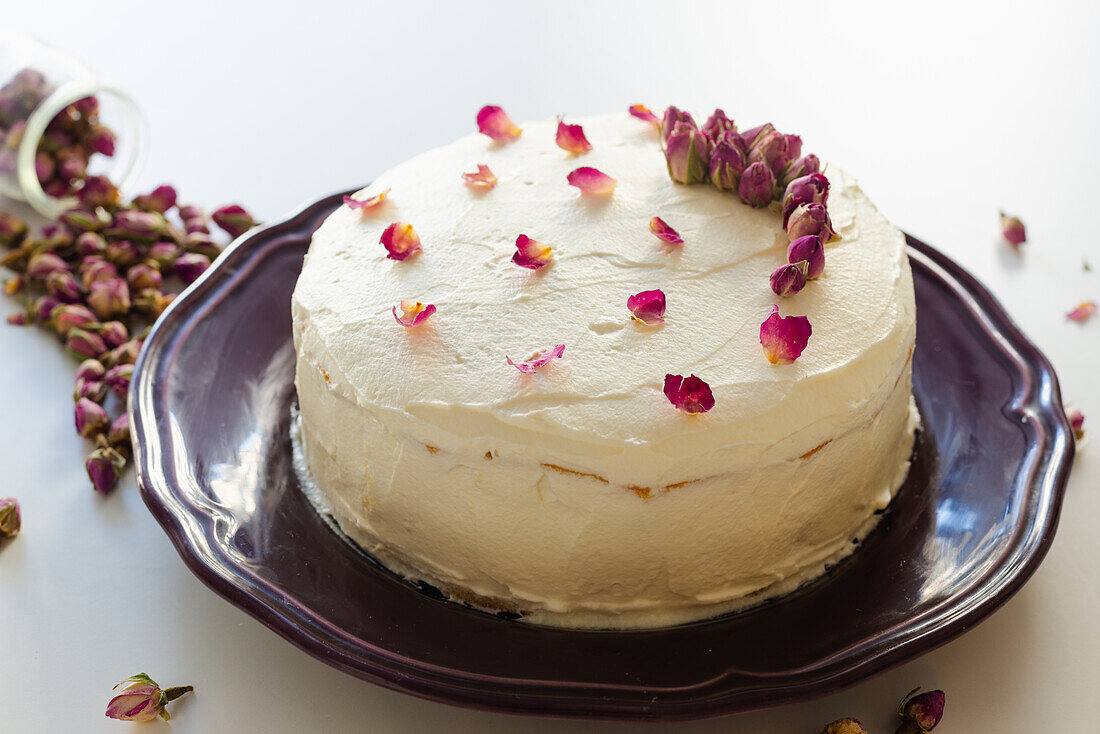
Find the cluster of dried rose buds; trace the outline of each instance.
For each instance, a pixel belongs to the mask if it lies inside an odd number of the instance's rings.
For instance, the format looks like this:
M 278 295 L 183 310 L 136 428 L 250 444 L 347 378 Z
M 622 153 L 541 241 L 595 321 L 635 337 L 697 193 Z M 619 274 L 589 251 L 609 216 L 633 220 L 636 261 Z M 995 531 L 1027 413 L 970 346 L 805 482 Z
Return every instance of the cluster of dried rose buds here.
M 116 144 L 115 134 L 100 122 L 98 100 L 90 95 L 67 106 L 48 123 L 37 148 L 35 159 L 36 176 L 45 193 L 54 198 L 60 198 L 76 194 L 86 177 L 89 162 L 93 155 L 114 156 Z M 33 110 L 54 91 L 54 87 L 40 71 L 25 67 L 0 89 L 0 173 L 14 174 L 17 166 L 17 152 L 23 139 L 27 119 Z
M 894 734 L 928 734 L 939 724 L 943 716 L 945 704 L 945 694 L 941 689 L 918 694 L 919 688 L 910 692 L 905 698 L 897 713 L 902 721 Z M 843 718 L 832 722 L 823 728 L 821 734 L 868 734 L 868 730 L 855 718 Z
M 79 206 L 64 212 L 38 236 L 31 236 L 26 222 L 0 212 L 0 263 L 16 274 L 4 283 L 5 294 L 22 300 L 25 309 L 8 317 L 9 324 L 36 324 L 55 333 L 74 357 L 81 360 L 74 386 L 76 432 L 96 444 L 86 461 L 86 470 L 95 489 L 105 494 L 114 487 L 129 458 L 130 441 L 125 402 L 134 363 L 147 330 L 174 298 L 170 277 L 189 284 L 199 277 L 223 248 L 211 235 L 211 221 L 234 238 L 255 224 L 250 215 L 237 204 L 220 208 L 209 217 L 198 206 L 178 205 L 176 191 L 172 186 L 160 186 L 126 204 L 111 181 L 102 176 L 87 176 L 76 194 Z M 118 397 L 119 414 L 111 418 L 104 403 L 111 392 Z

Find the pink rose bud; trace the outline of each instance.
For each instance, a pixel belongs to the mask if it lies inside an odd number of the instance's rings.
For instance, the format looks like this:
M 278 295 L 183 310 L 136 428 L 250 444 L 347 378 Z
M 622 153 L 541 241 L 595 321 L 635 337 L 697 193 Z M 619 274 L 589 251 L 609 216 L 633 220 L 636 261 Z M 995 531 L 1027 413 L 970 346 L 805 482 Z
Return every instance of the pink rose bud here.
M 118 271 L 114 264 L 98 256 L 90 256 L 85 258 L 78 269 L 82 285 L 85 290 L 90 290 L 93 283 L 113 280 L 119 277 Z
M 820 237 L 816 235 L 805 235 L 791 242 L 787 251 L 787 258 L 789 263 L 796 263 L 802 261 L 807 262 L 806 278 L 811 280 L 819 277 L 823 270 L 825 262 L 824 255 L 824 248 Z
M 114 449 L 109 447 L 99 447 L 88 455 L 85 462 L 85 468 L 94 489 L 101 494 L 106 494 L 117 485 L 118 480 L 126 464 L 125 458 Z
M 94 126 L 86 139 L 87 147 L 93 152 L 101 154 L 107 157 L 112 157 L 115 151 L 116 139 L 113 133 L 105 127 L 99 126 Z
M 816 155 L 810 154 L 793 161 L 787 168 L 782 178 L 782 182 L 785 187 L 792 180 L 814 173 L 819 173 L 821 169 L 820 165 L 820 161 Z
M 204 255 L 193 253 L 184 253 L 177 258 L 174 265 L 174 272 L 185 284 L 189 284 L 197 280 L 210 265 L 210 259 Z
M 107 243 L 105 239 L 97 232 L 82 232 L 75 240 L 76 254 L 82 258 L 95 255 L 100 255 L 106 251 Z
M 1017 217 L 1008 215 L 1003 212 L 1000 213 L 1002 233 L 1006 241 L 1015 249 L 1020 245 L 1026 242 L 1026 232 L 1025 227 L 1021 220 Z
M 143 264 L 138 264 L 131 267 L 127 272 L 127 281 L 130 287 L 135 290 L 142 290 L 148 288 L 157 288 L 161 287 L 163 280 L 160 272 L 149 265 Z
M 115 348 L 126 342 L 129 337 L 128 329 L 124 324 L 118 321 L 111 321 L 103 323 L 85 326 L 86 330 L 91 331 L 101 336 L 109 349 Z
M 800 237 L 812 234 L 818 235 L 823 243 L 829 242 L 839 238 L 833 227 L 825 206 L 817 203 L 805 203 L 797 206 L 791 213 L 786 226 L 788 237 L 792 242 Z
M 1068 407 L 1064 410 L 1074 432 L 1075 438 L 1078 441 L 1083 440 L 1085 433 L 1084 428 L 1085 416 L 1080 410 L 1074 407 Z
M 666 297 L 663 291 L 659 289 L 642 291 L 627 298 L 627 307 L 633 319 L 649 326 L 654 326 L 664 322 L 664 317 L 666 309 Z
M 778 305 L 773 305 L 773 309 L 760 327 L 760 342 L 770 363 L 784 365 L 792 363 L 798 359 L 805 348 L 812 333 L 811 325 L 805 316 L 780 317 Z
M 82 305 L 75 304 L 69 305 L 63 304 L 57 306 L 50 311 L 48 319 L 59 336 L 66 337 L 72 330 L 96 322 L 97 318 L 89 309 Z M 85 355 L 89 357 L 98 357 L 98 352 Z
M 507 142 L 516 138 L 521 134 L 522 129 L 516 126 L 504 110 L 498 106 L 487 105 L 480 109 L 477 116 L 478 131 L 498 143 Z
M 725 137 L 725 132 L 730 131 L 736 133 L 736 126 L 733 120 L 726 115 L 722 109 L 717 108 L 705 122 L 702 127 L 702 132 L 710 139 L 712 143 L 716 143 Z
M 798 293 L 805 286 L 808 263 L 804 260 L 781 266 L 772 273 L 770 277 L 771 288 L 776 295 L 787 297 Z
M 0 212 L 0 246 L 10 248 L 18 246 L 22 241 L 28 232 L 28 227 L 25 222 L 11 214 Z
M 49 321 L 53 309 L 60 305 L 60 301 L 55 297 L 50 295 L 46 295 L 34 300 L 28 313 L 33 316 L 35 320 L 41 323 L 45 323 Z
M 55 178 L 44 184 L 42 188 L 45 194 L 50 197 L 56 199 L 67 197 L 72 193 L 69 183 L 60 179 Z
M 131 448 L 130 428 L 128 414 L 124 412 L 112 423 L 108 432 L 108 442 L 113 447 L 127 451 Z
M 738 187 L 738 194 L 743 202 L 754 207 L 761 207 L 766 206 L 772 201 L 775 184 L 775 177 L 771 169 L 764 162 L 758 161 L 751 164 L 743 171 Z
M 90 117 L 98 114 L 99 107 L 97 98 L 93 96 L 89 96 L 80 99 L 73 103 L 72 108 L 83 117 Z
M 819 173 L 812 173 L 789 182 L 784 193 L 782 210 L 783 214 L 783 227 L 787 225 L 790 215 L 799 204 L 808 203 L 818 203 L 826 205 L 829 191 L 829 183 L 827 178 Z
M 126 239 L 141 242 L 150 242 L 155 240 L 161 235 L 167 233 L 167 224 L 163 216 L 155 212 L 132 210 L 122 210 L 115 213 L 113 224 L 106 234 L 121 239 Z
M 87 161 L 82 154 L 68 154 L 63 151 L 58 153 L 58 177 L 64 181 L 69 181 L 82 178 L 86 175 L 87 169 Z
M 832 722 L 823 729 L 821 734 L 869 734 L 868 730 L 856 719 L 848 718 L 843 718 Z
M 131 305 L 129 289 L 126 281 L 121 278 L 112 278 L 114 279 L 93 282 L 86 300 L 88 305 L 96 315 L 103 319 L 107 319 L 117 315 L 125 315 L 129 310 Z
M 940 722 L 944 713 L 945 701 L 945 693 L 941 690 L 935 690 L 915 695 L 911 695 L 920 689 L 915 689 L 903 703 L 899 710 L 899 716 L 904 721 L 901 730 L 906 730 L 906 724 L 911 724 L 916 726 L 909 726 L 907 731 L 918 732 L 931 732 Z
M 115 688 L 123 687 L 109 703 L 105 715 L 116 720 L 143 722 L 151 721 L 159 716 L 165 720 L 171 719 L 165 707 L 171 701 L 193 690 L 192 686 L 173 687 L 163 690 L 144 672 L 121 681 Z
M 140 352 L 144 340 L 133 339 L 128 341 L 104 355 L 103 359 L 105 363 L 114 366 L 122 364 L 134 364 Z
M 705 135 L 691 124 L 679 121 L 666 138 L 665 154 L 670 177 L 678 183 L 692 184 L 704 181 L 708 177 L 710 156 L 709 144 Z
M 786 166 L 792 159 L 789 149 L 789 141 L 787 136 L 777 131 L 773 130 L 758 137 L 749 150 L 749 163 L 762 161 L 772 170 L 773 174 L 781 174 Z
M 709 176 L 712 183 L 720 190 L 737 191 L 745 164 L 745 159 L 735 132 L 723 136 L 715 146 L 712 152 L 709 167 Z
M 176 205 L 177 195 L 175 188 L 169 185 L 161 185 L 148 194 L 140 195 L 133 199 L 133 204 L 142 209 L 163 214 Z
M 663 390 L 666 397 L 673 406 L 682 411 L 689 414 L 705 413 L 714 407 L 715 401 L 711 389 L 707 383 L 693 374 L 686 378 L 681 375 L 666 374 L 664 381 Z
M 75 233 L 93 231 L 99 229 L 109 223 L 105 214 L 102 219 L 97 213 L 78 208 L 66 210 L 60 216 L 58 220 Z
M 665 111 L 661 123 L 662 139 L 667 144 L 668 139 L 678 123 L 685 123 L 692 128 L 698 128 L 691 114 L 680 110 L 674 106 L 668 106 Z
M 217 209 L 212 213 L 211 217 L 216 225 L 234 239 L 258 224 L 242 206 L 235 204 L 231 204 Z
M 208 233 L 194 232 L 186 235 L 183 246 L 187 251 L 205 255 L 212 260 L 216 259 L 222 250 Z
M 40 183 L 45 183 L 51 180 L 56 172 L 56 164 L 52 156 L 44 152 L 38 152 L 35 157 L 35 169 L 36 175 Z
M 799 135 L 790 134 L 786 136 L 789 156 L 790 161 L 797 159 L 801 156 L 802 144 L 802 140 Z
M 83 397 L 77 401 L 74 409 L 75 425 L 78 434 L 86 438 L 91 438 L 106 431 L 109 427 L 111 421 L 103 407 L 95 402 Z
M 82 292 L 75 278 L 70 272 L 62 271 L 53 271 L 46 279 L 46 290 L 60 302 L 72 304 L 79 303 L 82 299 Z
M 21 311 L 7 315 L 5 318 L 7 324 L 14 326 L 26 326 L 28 322 L 28 318 L 26 312 Z
M 75 379 L 103 380 L 106 374 L 106 370 L 102 363 L 95 359 L 86 359 L 78 367 L 76 372 Z
M 0 498 L 0 537 L 7 538 L 11 538 L 18 534 L 21 528 L 21 515 L 19 503 L 15 498 Z
M 744 149 L 748 151 L 752 149 L 760 139 L 775 130 L 774 126 L 770 122 L 765 124 L 755 127 L 740 133 L 740 137 L 743 142 Z
M 51 252 L 41 252 L 30 257 L 25 273 L 27 277 L 35 280 L 44 281 L 49 274 L 56 271 L 65 272 L 70 272 L 70 266 L 61 258 L 57 255 Z
M 112 263 L 121 268 L 126 268 L 138 261 L 141 257 L 141 248 L 136 244 L 128 240 L 119 240 L 121 241 L 110 242 L 104 254 L 105 258 Z
M 146 254 L 148 258 L 156 263 L 160 268 L 163 273 L 171 273 L 171 268 L 181 251 L 178 245 L 173 242 L 162 241 L 152 244 L 148 249 Z
M 77 378 L 74 382 L 73 398 L 75 402 L 85 398 L 94 402 L 102 404 L 106 397 L 107 393 L 107 386 L 100 380 Z
M 77 197 L 83 205 L 92 208 L 99 206 L 110 207 L 118 203 L 119 199 L 119 191 L 110 180 L 103 176 L 89 176 L 84 179 L 82 186 L 77 192 Z

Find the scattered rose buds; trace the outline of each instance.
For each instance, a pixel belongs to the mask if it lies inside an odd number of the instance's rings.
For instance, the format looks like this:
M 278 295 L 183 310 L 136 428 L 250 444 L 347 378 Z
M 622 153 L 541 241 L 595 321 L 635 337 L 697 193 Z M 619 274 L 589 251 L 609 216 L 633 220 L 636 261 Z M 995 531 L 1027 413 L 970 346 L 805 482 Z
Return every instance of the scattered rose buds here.
M 215 224 L 228 234 L 231 238 L 235 239 L 258 224 L 243 207 L 237 204 L 232 204 L 218 208 L 210 215 Z
M 1087 301 L 1079 304 L 1072 310 L 1066 314 L 1066 318 L 1081 323 L 1085 323 L 1096 314 L 1098 307 L 1096 302 L 1092 301 Z
M 21 528 L 21 513 L 18 501 L 14 498 L 0 498 L 0 538 L 11 538 L 18 534 Z
M 162 690 L 146 673 L 140 673 L 124 680 L 113 688 L 121 690 L 110 701 L 106 710 L 106 717 L 124 721 L 147 722 L 159 717 L 165 720 L 171 719 L 165 707 L 170 702 L 195 689 L 191 685 L 170 688 Z
M 552 361 L 563 356 L 565 344 L 559 344 L 551 349 L 536 352 L 530 356 L 527 360 L 518 363 L 514 361 L 506 355 L 506 360 L 508 364 L 513 366 L 522 373 L 530 374 Z
M 88 475 L 94 489 L 101 494 L 108 494 L 117 484 L 122 471 L 126 464 L 126 459 L 112 447 L 100 447 L 91 452 L 86 459 L 85 466 Z
M 730 131 L 719 138 L 712 151 L 709 166 L 709 176 L 712 184 L 721 190 L 738 191 L 745 166 L 745 159 L 736 131 Z
M 1025 227 L 1021 220 L 1017 217 L 1000 212 L 1000 220 L 1002 233 L 1005 239 L 1014 249 L 1018 249 L 1020 245 L 1026 243 L 1026 232 Z
M 631 313 L 632 318 L 648 326 L 654 326 L 664 322 L 664 316 L 666 309 L 666 298 L 664 292 L 658 288 L 654 290 L 642 291 L 627 298 L 627 307 Z
M 572 154 L 577 155 L 585 153 L 591 150 L 592 146 L 584 134 L 582 126 L 578 124 L 567 124 L 559 116 L 556 137 L 556 144 L 564 150 Z
M 517 238 L 515 245 L 517 250 L 510 262 L 527 269 L 538 270 L 550 264 L 553 260 L 553 251 L 551 247 L 529 237 L 522 233 Z
M 174 267 L 174 272 L 184 283 L 189 285 L 199 278 L 209 267 L 211 263 L 210 259 L 205 255 L 194 253 L 184 253 L 175 260 Z
M 805 285 L 807 277 L 808 261 L 801 260 L 778 267 L 770 276 L 770 284 L 774 293 L 782 297 L 788 297 L 799 293 Z
M 75 405 L 74 414 L 77 433 L 85 438 L 92 438 L 104 432 L 109 428 L 111 421 L 105 410 L 101 405 L 86 398 L 80 398 Z
M 823 244 L 840 238 L 832 226 L 831 220 L 824 205 L 819 203 L 804 203 L 796 206 L 789 216 L 786 227 L 789 240 L 793 241 L 805 235 L 818 235 Z
M 677 119 L 677 115 L 670 116 L 666 109 L 665 127 L 662 132 L 665 136 L 665 154 L 669 174 L 673 181 L 684 184 L 693 184 L 705 181 L 709 174 L 710 154 L 708 139 L 692 122 L 684 121 L 675 122 L 671 128 L 667 127 L 672 120 Z
M 760 327 L 760 341 L 767 359 L 773 364 L 787 365 L 797 360 L 804 350 L 812 333 L 812 329 L 809 320 L 803 316 L 780 317 L 778 305 L 773 305 L 773 309 Z
M 489 137 L 497 143 L 507 142 L 518 137 L 522 131 L 510 118 L 500 106 L 486 105 L 478 112 L 477 121 L 479 132 Z
M 494 188 L 498 181 L 498 177 L 494 175 L 489 166 L 482 164 L 477 164 L 477 171 L 472 173 L 462 173 L 463 181 L 472 188 L 486 190 Z
M 782 203 L 783 219 L 783 226 L 786 228 L 790 215 L 798 205 L 805 203 L 813 203 L 826 204 L 830 186 L 827 178 L 819 173 L 812 173 L 793 180 L 787 184 Z
M 353 210 L 358 210 L 363 213 L 366 213 L 382 204 L 390 193 L 391 189 L 386 187 L 386 189 L 364 200 L 358 200 L 346 194 L 343 198 L 343 203 Z
M 133 364 L 123 363 L 113 367 L 105 373 L 103 380 L 105 384 L 116 395 L 124 401 L 128 393 L 133 373 Z
M 436 307 L 432 304 L 426 305 L 419 301 L 408 300 L 402 299 L 399 304 L 402 314 L 399 316 L 397 312 L 399 306 L 394 306 L 392 310 L 395 320 L 404 327 L 411 328 L 419 326 L 435 313 Z
M 640 104 L 635 104 L 630 106 L 629 113 L 636 118 L 649 123 L 660 129 L 660 119 L 648 108 L 644 105 Z
M 402 261 L 415 254 L 421 250 L 421 243 L 418 235 L 410 224 L 403 222 L 394 222 L 388 226 L 381 236 L 380 241 L 387 251 L 387 257 L 394 260 Z
M 825 263 L 824 254 L 824 248 L 821 238 L 817 235 L 806 235 L 796 239 L 789 244 L 787 251 L 787 258 L 789 263 L 796 263 L 802 261 L 807 262 L 807 268 L 805 274 L 806 278 L 812 280 L 820 276 L 823 271 Z
M 601 195 L 608 195 L 614 192 L 617 181 L 613 178 L 595 168 L 586 166 L 578 168 L 568 174 L 567 179 L 569 184 L 576 187 L 586 194 Z
M 703 124 L 701 130 L 713 143 L 717 143 L 719 140 L 724 138 L 727 132 L 737 133 L 737 128 L 732 119 L 727 116 L 722 109 L 716 108 L 712 114 Z
M 681 375 L 666 374 L 664 381 L 663 392 L 672 405 L 683 412 L 690 414 L 704 413 L 714 408 L 715 402 L 711 389 L 708 384 L 693 374 L 686 378 Z
M 127 413 L 122 413 L 111 425 L 108 432 L 108 442 L 114 448 L 120 450 L 129 451 L 131 447 L 129 418 Z
M 1085 417 L 1083 413 L 1078 409 L 1074 407 L 1065 407 L 1066 415 L 1070 423 L 1077 441 L 1081 441 L 1084 437 L 1085 433 L 1084 427 Z
M 682 244 L 683 240 L 679 233 L 659 217 L 653 217 L 649 222 L 649 228 L 654 235 L 663 242 L 670 244 Z
M 757 161 L 747 166 L 742 173 L 738 187 L 738 194 L 743 202 L 754 207 L 765 207 L 772 201 L 775 185 L 775 176 L 771 169 L 762 161 Z
M 868 730 L 864 728 L 860 721 L 850 718 L 843 718 L 832 722 L 823 729 L 821 734 L 869 734 Z
M 177 193 L 173 186 L 166 185 L 161 185 L 154 189 L 151 193 L 134 197 L 133 204 L 139 208 L 163 214 L 176 205 L 177 199 Z
M 899 709 L 898 714 L 902 722 L 895 734 L 924 734 L 931 731 L 939 724 L 944 712 L 945 702 L 945 693 L 941 690 L 935 690 L 917 694 L 919 687 L 908 694 Z

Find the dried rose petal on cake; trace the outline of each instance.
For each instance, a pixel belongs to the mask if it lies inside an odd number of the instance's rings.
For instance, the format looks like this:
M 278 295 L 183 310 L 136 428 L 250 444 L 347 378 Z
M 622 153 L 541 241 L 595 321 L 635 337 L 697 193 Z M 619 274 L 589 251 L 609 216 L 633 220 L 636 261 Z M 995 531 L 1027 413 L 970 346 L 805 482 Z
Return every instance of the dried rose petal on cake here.
M 584 193 L 598 195 L 609 195 L 614 191 L 617 181 L 613 178 L 595 168 L 584 166 L 576 169 L 568 174 L 567 179 L 569 184 L 578 188 Z
M 1087 301 L 1081 303 L 1075 308 L 1066 314 L 1066 318 L 1081 323 L 1088 321 L 1091 317 L 1097 313 L 1098 306 L 1096 302 L 1092 301 Z
M 630 106 L 629 113 L 636 118 L 652 124 L 659 129 L 660 127 L 660 119 L 648 108 L 641 104 L 635 104 Z
M 801 291 L 807 280 L 808 261 L 802 260 L 780 266 L 770 275 L 770 284 L 773 292 L 782 297 L 788 297 Z
M 664 322 L 664 316 L 666 309 L 666 298 L 664 292 L 658 288 L 654 290 L 643 291 L 628 297 L 627 306 L 632 314 L 632 318 L 649 326 L 653 326 Z
M 483 189 L 492 189 L 497 184 L 498 180 L 497 176 L 492 172 L 489 166 L 482 164 L 477 164 L 477 172 L 471 173 L 463 173 L 462 176 L 464 182 L 474 188 Z
M 500 106 L 486 105 L 478 112 L 477 121 L 479 132 L 498 142 L 506 142 L 519 136 L 522 131 L 510 118 Z
M 802 261 L 807 262 L 806 279 L 816 279 L 823 271 L 825 262 L 824 255 L 824 248 L 820 237 L 816 235 L 806 235 L 791 242 L 787 251 L 787 258 L 789 263 L 796 263 Z
M 1065 410 L 1066 415 L 1069 420 L 1075 436 L 1075 439 L 1079 441 L 1084 438 L 1085 432 L 1083 426 L 1085 421 L 1085 417 L 1081 411 L 1074 407 L 1066 407 Z
M 649 228 L 656 237 L 666 243 L 671 244 L 682 244 L 683 240 L 676 230 L 659 217 L 652 217 L 649 223 Z
M 808 235 L 818 235 L 823 243 L 830 242 L 840 237 L 833 228 L 831 221 L 825 206 L 818 203 L 804 203 L 798 205 L 791 213 L 786 225 L 789 240 L 793 242 L 799 238 Z
M 394 222 L 386 228 L 379 241 L 387 251 L 387 258 L 402 261 L 421 250 L 420 238 L 411 225 L 404 222 Z
M 711 390 L 708 384 L 693 374 L 685 378 L 680 375 L 666 374 L 663 389 L 664 393 L 672 405 L 685 413 L 694 414 L 707 412 L 714 407 L 715 401 Z
M 530 356 L 527 360 L 518 363 L 514 361 L 506 355 L 506 359 L 507 363 L 517 368 L 520 372 L 528 374 L 533 373 L 539 368 L 545 365 L 554 359 L 560 358 L 563 356 L 565 344 L 559 344 L 551 349 L 536 352 Z
M 398 306 L 394 306 L 392 309 L 395 320 L 404 327 L 409 328 L 417 327 L 426 321 L 436 311 L 436 307 L 432 304 L 425 304 L 420 301 L 402 299 Z M 402 312 L 400 316 L 397 313 L 399 306 Z
M 354 210 L 359 210 L 365 213 L 381 205 L 391 191 L 389 187 L 381 192 L 364 200 L 359 200 L 355 199 L 351 196 L 345 195 L 342 202 Z
M 573 154 L 582 154 L 592 149 L 592 146 L 585 136 L 582 126 L 578 124 L 566 124 L 559 116 L 556 138 L 556 144 L 561 148 Z
M 1002 233 L 1007 242 L 1015 249 L 1020 245 L 1026 242 L 1026 230 L 1024 225 L 1018 217 L 1008 215 L 1001 211 L 1000 216 Z
M 517 237 L 515 244 L 517 251 L 513 256 L 511 261 L 518 266 L 530 269 L 537 270 L 550 264 L 553 260 L 553 251 L 551 247 L 541 242 L 530 238 L 526 234 L 522 234 Z
M 760 327 L 760 342 L 769 361 L 773 364 L 789 364 L 795 361 L 804 350 L 812 333 L 812 329 L 809 320 L 803 316 L 780 317 L 778 305 L 773 305 L 773 309 Z

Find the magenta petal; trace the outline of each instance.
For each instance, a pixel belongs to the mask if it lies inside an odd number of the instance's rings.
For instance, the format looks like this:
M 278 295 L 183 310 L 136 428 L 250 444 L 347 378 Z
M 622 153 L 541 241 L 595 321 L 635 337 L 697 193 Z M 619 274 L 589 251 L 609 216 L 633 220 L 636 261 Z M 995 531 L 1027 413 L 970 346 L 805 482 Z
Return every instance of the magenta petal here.
M 631 313 L 633 318 L 647 325 L 652 326 L 663 322 L 666 309 L 666 298 L 664 292 L 659 289 L 643 291 L 628 297 L 627 306 Z
M 659 128 L 661 123 L 659 118 L 648 108 L 641 104 L 630 105 L 629 113 L 636 118 L 652 124 Z
M 486 190 L 491 189 L 497 184 L 498 180 L 497 176 L 492 172 L 489 166 L 482 164 L 477 164 L 477 172 L 469 173 L 462 173 L 462 177 L 465 183 L 473 188 Z
M 563 356 L 565 344 L 558 344 L 553 349 L 537 352 L 525 361 L 518 363 L 506 356 L 507 363 L 517 368 L 520 372 L 528 374 L 533 373 L 539 368 L 545 365 L 554 359 L 560 358 Z
M 408 300 L 402 299 L 399 304 L 402 314 L 398 315 L 398 306 L 394 306 L 392 310 L 395 320 L 404 327 L 409 328 L 417 327 L 424 322 L 435 313 L 436 307 L 432 304 L 426 305 L 419 301 Z
M 377 207 L 385 200 L 392 189 L 388 188 L 383 191 L 365 200 L 358 200 L 346 195 L 343 198 L 343 202 L 353 210 L 359 210 L 365 213 Z
M 652 217 L 649 223 L 649 227 L 653 234 L 664 242 L 671 244 L 682 244 L 683 240 L 676 230 L 659 217 Z
M 556 142 L 559 147 L 573 154 L 582 154 L 592 149 L 592 146 L 585 136 L 581 125 L 564 123 L 559 117 L 556 138 Z
M 663 389 L 664 393 L 672 405 L 685 413 L 694 414 L 707 412 L 714 407 L 715 401 L 711 390 L 708 384 L 693 374 L 686 378 L 680 375 L 666 374 Z
M 617 181 L 606 174 L 593 167 L 580 167 L 568 174 L 567 179 L 569 184 L 578 188 L 584 193 L 600 195 L 610 194 L 614 191 Z
M 1080 304 L 1065 316 L 1069 319 L 1081 323 L 1088 321 L 1091 317 L 1097 313 L 1098 307 L 1096 302 L 1092 301 L 1087 301 Z
M 519 136 L 522 131 L 510 118 L 501 107 L 488 105 L 484 107 L 478 112 L 477 121 L 479 132 L 491 138 L 497 142 L 506 142 Z
M 769 361 L 773 364 L 789 364 L 797 360 L 805 348 L 812 333 L 812 329 L 808 319 L 803 316 L 780 317 L 778 305 L 773 305 L 773 309 L 760 327 L 760 342 Z
M 528 269 L 537 270 L 549 265 L 553 259 L 553 253 L 552 248 L 539 241 L 531 239 L 525 233 L 518 236 L 515 244 L 517 251 L 512 258 L 512 262 L 517 265 Z
M 381 236 L 380 241 L 387 251 L 387 258 L 402 261 L 421 250 L 420 238 L 411 225 L 404 222 L 394 222 L 388 226 Z

